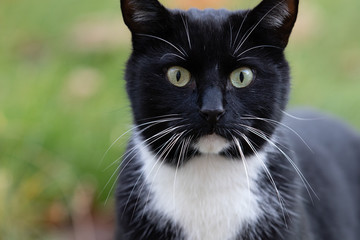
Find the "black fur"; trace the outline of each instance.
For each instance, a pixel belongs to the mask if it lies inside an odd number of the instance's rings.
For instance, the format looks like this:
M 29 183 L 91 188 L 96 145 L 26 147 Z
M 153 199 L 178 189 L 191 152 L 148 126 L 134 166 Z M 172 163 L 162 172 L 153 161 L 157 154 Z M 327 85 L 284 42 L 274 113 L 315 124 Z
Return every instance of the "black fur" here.
M 170 45 L 158 39 L 142 35 L 137 32 L 133 32 L 133 53 L 129 61 L 126 75 L 128 92 L 131 100 L 135 123 L 140 125 L 147 121 L 156 119 L 160 116 L 171 114 L 181 114 L 181 124 L 192 124 L 177 130 L 179 132 L 186 130 L 192 130 L 186 135 L 193 135 L 197 138 L 210 133 L 212 128 L 208 123 L 199 113 L 199 105 L 206 90 L 211 86 L 216 86 L 221 90 L 226 114 L 220 120 L 215 132 L 225 137 L 230 138 L 228 133 L 223 129 L 237 129 L 246 132 L 242 127 L 235 126 L 242 115 L 248 115 L 269 118 L 279 121 L 281 117 L 281 109 L 285 108 L 289 85 L 289 67 L 284 58 L 283 49 L 279 44 L 275 45 L 280 48 L 262 48 L 247 52 L 242 55 L 243 60 L 237 61 L 234 51 L 241 39 L 252 26 L 261 19 L 261 15 L 250 13 L 243 25 L 237 41 L 232 48 L 230 44 L 230 33 L 235 36 L 242 23 L 247 11 L 232 13 L 224 10 L 218 11 L 210 10 L 200 11 L 194 9 L 186 14 L 180 11 L 172 11 L 164 25 L 162 21 L 155 25 L 151 25 L 153 35 L 164 39 L 179 46 L 189 55 L 185 61 L 176 56 L 164 54 L 171 53 L 180 54 Z M 238 90 L 228 89 L 229 76 L 232 71 L 241 66 L 249 66 L 255 70 L 256 78 L 252 87 Z M 192 73 L 192 84 L 185 88 L 176 88 L 168 82 L 165 75 L 167 68 L 176 65 L 183 66 Z M 270 31 L 258 26 L 238 53 L 256 46 L 274 44 Z M 169 126 L 164 123 L 145 130 L 143 134 L 145 140 Z M 169 135 L 150 145 L 155 152 L 171 136 Z M 275 129 L 273 124 L 261 123 L 261 129 L 269 135 Z M 190 49 L 183 21 L 187 22 L 191 34 L 192 44 Z M 264 143 L 262 139 L 252 136 L 256 146 L 260 147 Z M 173 162 L 177 159 L 176 152 L 171 152 L 168 159 Z M 251 123 L 244 121 L 243 123 L 258 128 L 258 122 Z M 246 154 L 252 153 L 250 149 L 245 149 Z M 194 155 L 191 149 L 187 156 Z M 170 123 L 177 126 L 179 123 Z M 160 29 L 154 34 L 156 28 Z M 140 128 L 145 129 L 146 125 Z
M 225 10 L 168 10 L 155 0 L 121 0 L 124 19 L 132 33 L 133 52 L 128 62 L 126 72 L 127 90 L 131 103 L 135 126 L 143 139 L 148 139 L 150 149 L 155 153 L 164 150 L 164 144 L 176 134 L 182 133 L 181 138 L 191 137 L 193 143 L 203 136 L 215 133 L 234 143 L 221 154 L 231 159 L 241 159 L 241 154 L 233 141 L 234 137 L 239 140 L 245 156 L 253 155 L 253 150 L 240 134 L 247 136 L 257 151 L 261 150 L 267 143 L 266 139 L 276 135 L 277 141 L 269 156 L 268 167 L 283 198 L 283 206 L 280 205 L 272 184 L 265 171 L 258 184 L 260 193 L 266 193 L 262 207 L 266 215 L 255 224 L 239 230 L 238 239 L 245 240 L 266 239 L 277 240 L 286 239 L 321 240 L 341 239 L 354 240 L 360 235 L 359 185 L 360 138 L 341 123 L 331 120 L 301 121 L 282 116 L 286 106 L 290 87 L 289 67 L 283 52 L 297 16 L 298 0 L 264 0 L 255 9 L 233 12 Z M 139 183 L 144 183 L 137 154 L 132 149 L 134 143 L 130 142 L 120 175 L 117 193 L 118 239 L 186 239 L 181 227 L 157 213 L 148 212 L 144 214 L 141 210 L 150 194 L 148 187 Z M 187 163 L 193 156 L 201 154 L 191 145 L 182 153 L 177 146 L 170 149 L 162 159 L 168 164 L 178 168 Z M 251 68 L 256 76 L 254 81 L 246 88 L 236 89 L 229 83 L 229 76 L 233 70 L 245 66 Z M 182 88 L 176 87 L 167 80 L 166 71 L 173 66 L 185 67 L 191 74 L 191 82 Z M 201 107 L 210 101 L 212 94 L 224 108 L 224 112 L 216 123 L 209 121 L 201 112 Z M 287 158 L 293 159 L 307 180 L 302 179 Z M 318 118 L 317 114 L 306 111 L 299 112 L 307 118 Z M 170 127 L 177 128 L 158 138 L 153 137 Z M 166 117 L 174 119 L 150 125 L 151 121 L 162 120 Z M 304 144 L 301 138 L 308 144 L 312 151 Z M 250 131 L 257 128 L 261 133 Z

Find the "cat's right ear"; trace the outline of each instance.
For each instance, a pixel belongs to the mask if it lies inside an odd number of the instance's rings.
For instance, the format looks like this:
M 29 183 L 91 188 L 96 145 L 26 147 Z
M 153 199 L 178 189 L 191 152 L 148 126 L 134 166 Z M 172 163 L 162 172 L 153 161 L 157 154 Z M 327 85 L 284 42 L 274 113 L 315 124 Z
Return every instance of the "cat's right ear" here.
M 121 8 L 124 21 L 132 33 L 151 33 L 161 24 L 165 25 L 169 16 L 169 13 L 166 8 L 162 5 L 156 0 L 121 0 Z
M 255 7 L 251 12 L 251 16 L 252 16 L 257 25 L 261 26 L 269 34 L 271 34 L 274 40 L 278 41 L 281 47 L 286 47 L 291 32 L 294 26 L 297 16 L 298 10 L 299 0 L 262 0 L 260 4 Z

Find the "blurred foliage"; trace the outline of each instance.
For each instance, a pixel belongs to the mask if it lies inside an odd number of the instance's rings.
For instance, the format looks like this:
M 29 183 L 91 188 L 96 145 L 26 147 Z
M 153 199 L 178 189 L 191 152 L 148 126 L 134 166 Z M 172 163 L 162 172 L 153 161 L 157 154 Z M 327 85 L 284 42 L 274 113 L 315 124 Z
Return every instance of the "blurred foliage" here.
M 126 143 L 127 135 L 117 141 L 118 137 L 128 130 L 131 123 L 129 104 L 124 89 L 123 72 L 125 63 L 130 51 L 130 35 L 122 22 L 118 1 L 72 0 L 57 1 L 53 0 L 2 0 L 0 4 L 0 214 L 0 239 L 92 239 L 81 237 L 80 229 L 88 227 L 77 224 L 83 217 L 92 216 L 92 225 L 95 229 L 101 219 L 110 230 L 114 214 L 106 214 L 113 211 L 112 192 L 118 164 Z M 316 1 L 302 0 L 299 17 L 287 52 L 293 71 L 293 89 L 291 105 L 310 105 L 334 113 L 360 128 L 360 33 L 358 29 L 360 2 L 355 0 L 333 1 L 320 0 Z M 249 1 L 182 1 L 168 0 L 163 2 L 172 7 L 180 6 L 184 8 L 197 5 L 202 8 L 207 6 L 252 7 L 257 2 Z M 83 211 L 78 211 L 81 206 L 90 206 Z M 110 239 L 111 234 L 97 239 Z
M 94 198 L 100 212 L 112 206 L 111 202 L 105 205 L 105 200 L 110 196 L 115 176 L 111 177 L 118 164 L 110 165 L 121 156 L 126 138 L 118 143 L 104 156 L 105 152 L 115 139 L 128 129 L 131 122 L 122 76 L 125 62 L 129 52 L 129 41 L 126 45 L 121 44 L 123 27 L 118 2 L 54 0 L 16 1 L 5 0 L 1 2 L 0 13 L 0 163 L 0 239 L 50 239 L 44 232 L 55 230 L 60 226 L 73 228 L 74 217 L 73 202 L 80 186 L 90 185 L 95 189 Z

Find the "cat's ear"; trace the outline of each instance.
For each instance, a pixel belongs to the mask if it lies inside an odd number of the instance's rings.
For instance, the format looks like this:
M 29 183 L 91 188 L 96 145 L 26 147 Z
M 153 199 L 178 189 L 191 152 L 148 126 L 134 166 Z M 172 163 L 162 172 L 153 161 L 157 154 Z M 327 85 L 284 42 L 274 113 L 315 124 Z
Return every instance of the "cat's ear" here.
M 155 30 L 160 23 L 165 24 L 168 17 L 169 13 L 166 8 L 162 5 L 156 0 L 121 0 L 121 8 L 124 21 L 132 33 L 149 33 Z
M 274 34 L 281 46 L 285 48 L 288 42 L 289 37 L 295 23 L 297 17 L 299 0 L 264 0 L 252 10 L 252 15 L 261 26 L 263 28 Z

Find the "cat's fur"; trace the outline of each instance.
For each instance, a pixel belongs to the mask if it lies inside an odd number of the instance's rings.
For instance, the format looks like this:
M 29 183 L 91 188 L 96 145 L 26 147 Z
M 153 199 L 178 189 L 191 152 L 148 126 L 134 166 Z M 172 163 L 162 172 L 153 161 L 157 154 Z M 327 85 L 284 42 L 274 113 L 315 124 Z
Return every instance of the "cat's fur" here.
M 156 0 L 120 0 L 124 19 L 132 34 L 133 52 L 128 62 L 126 73 L 127 89 L 133 111 L 134 123 L 133 133 L 121 166 L 116 194 L 117 208 L 117 240 L 124 240 L 273 240 L 356 240 L 360 234 L 360 192 L 360 137 L 341 122 L 308 110 L 299 110 L 293 113 L 303 119 L 297 119 L 284 112 L 289 94 L 289 68 L 284 56 L 284 51 L 297 16 L 298 0 L 263 0 L 255 9 L 232 12 L 225 10 L 167 10 Z M 255 75 L 255 80 L 246 88 L 236 88 L 230 84 L 229 75 L 238 67 L 250 67 Z M 184 88 L 171 85 L 166 73 L 173 66 L 181 66 L 191 72 L 191 80 Z

